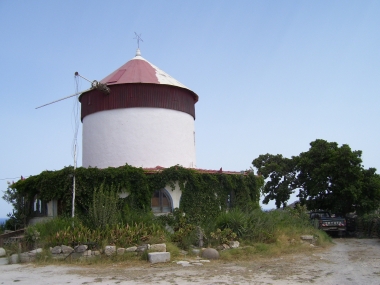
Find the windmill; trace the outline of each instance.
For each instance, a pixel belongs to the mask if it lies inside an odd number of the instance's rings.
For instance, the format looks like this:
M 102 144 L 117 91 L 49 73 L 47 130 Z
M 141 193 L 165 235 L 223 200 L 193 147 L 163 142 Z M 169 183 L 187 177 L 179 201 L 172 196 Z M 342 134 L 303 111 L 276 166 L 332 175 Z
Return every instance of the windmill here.
M 37 107 L 34 109 L 38 109 L 61 101 L 75 96 L 76 97 L 81 94 L 88 91 L 95 89 L 96 89 L 106 94 L 106 95 L 110 94 L 110 90 L 107 86 L 107 85 L 102 83 L 95 80 L 91 81 L 86 78 L 82 76 L 77 72 L 74 73 L 75 78 L 79 77 L 91 83 L 91 88 L 88 89 L 83 91 L 78 91 L 74 94 L 65 97 Z M 74 152 L 73 150 L 74 158 L 74 165 L 73 184 L 72 205 L 72 217 L 76 216 L 75 215 L 75 186 L 76 188 L 75 181 L 75 172 L 77 164 L 77 153 L 76 149 L 77 147 L 76 143 L 77 133 L 77 126 L 75 132 L 74 147 Z

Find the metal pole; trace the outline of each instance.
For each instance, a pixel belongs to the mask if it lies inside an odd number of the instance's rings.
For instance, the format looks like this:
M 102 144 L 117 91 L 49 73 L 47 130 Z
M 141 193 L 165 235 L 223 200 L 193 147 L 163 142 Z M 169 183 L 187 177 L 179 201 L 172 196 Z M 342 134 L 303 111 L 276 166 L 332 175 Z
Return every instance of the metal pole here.
M 76 182 L 75 179 L 76 161 L 76 143 L 74 146 L 74 166 L 73 183 L 73 187 L 72 204 L 72 218 L 74 218 L 75 214 L 75 189 L 76 191 L 75 186 L 76 186 L 75 183 Z
M 49 103 L 43 105 L 35 108 L 36 109 L 52 104 L 66 99 L 76 96 L 79 94 L 92 90 L 90 89 L 92 88 L 88 89 L 84 91 L 79 92 L 69 96 L 59 99 Z

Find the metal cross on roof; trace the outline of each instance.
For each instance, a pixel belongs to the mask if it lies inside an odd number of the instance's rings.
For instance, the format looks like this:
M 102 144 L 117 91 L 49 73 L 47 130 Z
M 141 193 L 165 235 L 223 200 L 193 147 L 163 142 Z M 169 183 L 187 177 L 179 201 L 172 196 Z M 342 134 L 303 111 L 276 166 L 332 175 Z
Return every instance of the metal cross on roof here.
M 135 32 L 134 32 L 136 36 L 134 39 L 136 39 L 138 44 L 138 49 L 139 47 L 139 42 L 142 41 L 143 43 L 142 37 L 141 39 L 141 34 L 139 35 Z

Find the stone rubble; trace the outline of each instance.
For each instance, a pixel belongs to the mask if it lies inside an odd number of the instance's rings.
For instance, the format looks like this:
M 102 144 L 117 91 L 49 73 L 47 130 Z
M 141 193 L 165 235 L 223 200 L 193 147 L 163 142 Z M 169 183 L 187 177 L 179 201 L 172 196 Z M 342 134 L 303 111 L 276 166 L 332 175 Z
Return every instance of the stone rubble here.
M 81 253 L 86 251 L 88 248 L 88 246 L 86 245 L 79 245 L 75 247 L 74 248 L 75 252 Z
M 104 250 L 105 255 L 110 256 L 116 254 L 116 246 L 106 246 Z
M 73 252 L 74 250 L 72 247 L 64 245 L 61 245 L 61 252 L 65 254 L 68 254 Z
M 180 265 L 184 267 L 192 266 L 196 265 L 197 266 L 203 266 L 204 263 L 209 263 L 210 261 L 211 260 L 206 260 L 202 259 L 204 260 L 200 259 L 202 260 L 197 260 L 183 261 L 185 260 L 181 261 L 176 261 L 175 263 L 178 265 Z
M 118 248 L 112 245 L 106 245 L 103 249 L 95 250 L 88 249 L 88 245 L 79 245 L 73 248 L 65 245 L 57 246 L 50 248 L 50 252 L 54 259 L 64 259 L 68 257 L 76 259 L 77 258 L 93 258 L 103 254 L 107 256 L 120 255 L 133 252 L 140 255 L 143 252 L 148 251 L 148 259 L 151 263 L 164 262 L 170 261 L 170 252 L 166 252 L 166 246 L 165 242 L 160 244 L 146 244 L 125 248 Z M 197 254 L 197 257 L 193 260 L 176 261 L 177 264 L 183 266 L 201 266 L 205 263 L 210 262 L 210 259 L 219 259 L 219 252 L 213 248 L 201 248 L 203 249 L 193 248 L 192 252 Z M 13 254 L 10 256 L 6 256 L 6 251 L 2 248 L 0 248 L 0 254 L 5 257 L 0 258 L 0 265 L 31 262 L 35 260 L 38 254 L 43 251 L 41 248 L 18 254 Z M 239 246 L 239 242 L 230 242 L 231 247 Z M 188 252 L 184 251 L 179 252 L 186 258 Z
M 150 247 L 150 251 L 159 252 L 166 252 L 166 244 L 164 243 L 160 244 L 152 244 Z
M 125 252 L 125 248 L 117 248 L 117 255 L 123 255 Z
M 50 249 L 51 253 L 54 254 L 59 254 L 63 251 L 62 250 L 61 246 L 55 246 L 55 247 Z

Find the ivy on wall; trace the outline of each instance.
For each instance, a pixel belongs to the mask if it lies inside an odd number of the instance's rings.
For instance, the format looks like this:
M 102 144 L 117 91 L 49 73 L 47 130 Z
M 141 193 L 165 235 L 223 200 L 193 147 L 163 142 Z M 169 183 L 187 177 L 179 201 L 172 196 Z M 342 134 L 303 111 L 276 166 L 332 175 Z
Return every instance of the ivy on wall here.
M 193 222 L 198 223 L 206 219 L 216 217 L 221 211 L 225 211 L 228 206 L 244 208 L 248 205 L 258 205 L 260 189 L 263 184 L 263 179 L 254 175 L 251 171 L 236 175 L 217 173 L 203 173 L 193 169 L 184 168 L 178 165 L 152 173 L 146 172 L 141 168 L 126 165 L 122 167 L 101 169 L 95 168 L 79 168 L 75 169 L 76 187 L 76 213 L 85 214 L 91 206 L 94 189 L 98 188 L 102 184 L 116 186 L 120 191 L 129 193 L 128 197 L 123 199 L 123 203 L 128 204 L 129 209 L 142 210 L 151 210 L 151 198 L 155 190 L 162 189 L 168 185 L 173 190 L 177 182 L 182 192 L 180 208 Z M 22 211 L 27 215 L 34 196 L 38 194 L 39 199 L 46 202 L 55 199 L 61 203 L 61 214 L 70 216 L 71 210 L 74 168 L 70 166 L 57 171 L 44 171 L 38 175 L 14 183 L 5 193 L 4 198 L 15 205 L 16 211 Z M 21 198 L 24 202 L 20 207 L 19 202 Z

